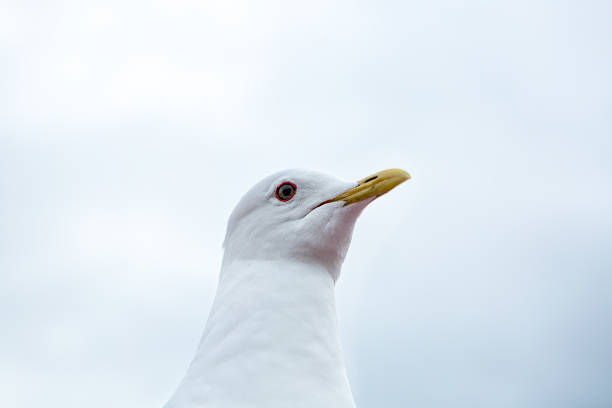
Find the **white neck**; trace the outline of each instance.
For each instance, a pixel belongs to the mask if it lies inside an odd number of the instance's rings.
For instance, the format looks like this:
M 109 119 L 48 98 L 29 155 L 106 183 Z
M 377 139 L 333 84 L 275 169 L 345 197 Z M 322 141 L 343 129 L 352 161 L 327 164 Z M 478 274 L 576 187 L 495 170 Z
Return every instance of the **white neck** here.
M 334 279 L 324 267 L 295 261 L 270 261 L 254 260 L 224 264 L 215 300 L 197 353 L 186 375 L 166 408 L 218 407 L 353 407 L 354 403 L 347 378 L 338 332 L 334 292 Z

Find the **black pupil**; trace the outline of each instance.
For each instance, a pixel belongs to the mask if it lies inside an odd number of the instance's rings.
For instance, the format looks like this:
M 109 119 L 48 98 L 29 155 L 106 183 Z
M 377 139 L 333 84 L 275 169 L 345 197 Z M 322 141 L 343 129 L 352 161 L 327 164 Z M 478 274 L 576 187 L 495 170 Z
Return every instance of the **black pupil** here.
M 290 185 L 285 185 L 280 188 L 280 194 L 279 194 L 281 198 L 286 199 L 290 197 L 292 195 L 293 191 L 293 187 Z

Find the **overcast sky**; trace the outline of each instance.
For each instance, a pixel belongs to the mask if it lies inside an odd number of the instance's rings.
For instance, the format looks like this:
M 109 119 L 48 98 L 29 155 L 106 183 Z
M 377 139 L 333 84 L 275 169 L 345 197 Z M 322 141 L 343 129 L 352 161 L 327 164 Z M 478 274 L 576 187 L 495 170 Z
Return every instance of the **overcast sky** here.
M 0 407 L 122 408 L 161 407 L 180 381 L 199 341 L 215 289 L 226 219 L 244 191 L 268 174 L 289 167 L 313 168 L 351 181 L 392 166 L 407 169 L 414 178 L 366 209 L 357 226 L 337 289 L 339 315 L 349 374 L 359 407 L 448 407 L 595 408 L 612 406 L 612 45 L 612 8 L 607 1 L 418 2 L 308 1 L 31 1 L 3 0 L 0 4 L 0 331 Z

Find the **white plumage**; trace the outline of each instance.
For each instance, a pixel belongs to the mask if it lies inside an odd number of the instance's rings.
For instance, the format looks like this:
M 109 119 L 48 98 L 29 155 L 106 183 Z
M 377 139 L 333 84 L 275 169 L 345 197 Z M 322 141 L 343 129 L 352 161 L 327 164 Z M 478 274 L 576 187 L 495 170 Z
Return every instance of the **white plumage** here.
M 238 203 L 229 220 L 224 245 L 225 250 L 216 296 L 197 352 L 183 380 L 165 408 L 234 407 L 335 407 L 353 407 L 354 403 L 345 368 L 338 332 L 335 307 L 334 286 L 350 243 L 354 223 L 364 207 L 374 199 L 408 178 L 408 174 L 400 170 L 386 170 L 356 183 L 344 182 L 320 173 L 302 170 L 287 170 L 268 177 L 254 186 Z

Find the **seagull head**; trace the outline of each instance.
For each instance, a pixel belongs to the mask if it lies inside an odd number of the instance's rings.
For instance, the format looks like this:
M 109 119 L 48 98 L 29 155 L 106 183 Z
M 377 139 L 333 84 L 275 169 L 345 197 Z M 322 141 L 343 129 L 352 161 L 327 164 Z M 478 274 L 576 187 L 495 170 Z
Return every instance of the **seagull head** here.
M 397 169 L 384 170 L 355 182 L 347 182 L 322 173 L 300 169 L 289 169 L 268 176 L 255 185 L 242 197 L 229 218 L 224 245 L 224 265 L 236 261 L 262 261 L 295 260 L 320 264 L 330 271 L 335 280 L 338 276 L 341 266 L 349 246 L 355 222 L 362 210 L 372 201 L 411 177 L 407 172 Z

